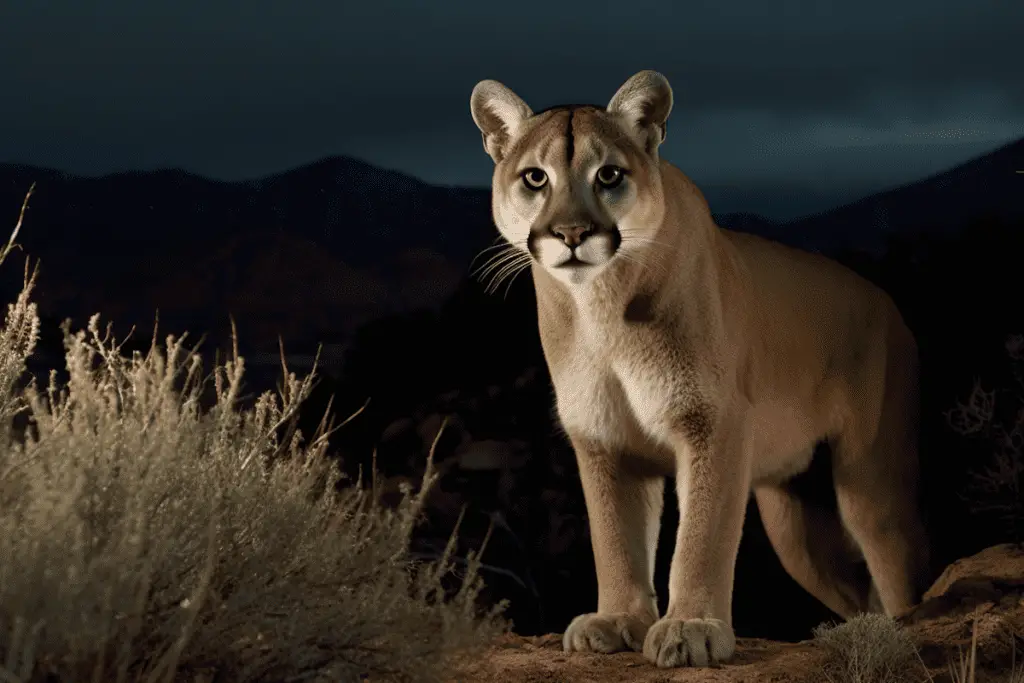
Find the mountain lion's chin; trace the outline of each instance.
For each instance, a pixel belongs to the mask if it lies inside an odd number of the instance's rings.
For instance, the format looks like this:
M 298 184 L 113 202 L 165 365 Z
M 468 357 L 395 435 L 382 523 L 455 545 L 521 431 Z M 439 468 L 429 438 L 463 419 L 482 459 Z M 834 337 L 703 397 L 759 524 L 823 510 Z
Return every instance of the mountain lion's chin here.
M 557 279 L 567 284 L 576 285 L 582 285 L 592 280 L 603 268 L 607 264 L 607 260 L 600 263 L 585 262 L 577 259 L 573 259 L 562 263 L 558 265 L 546 265 L 545 267 L 548 272 Z

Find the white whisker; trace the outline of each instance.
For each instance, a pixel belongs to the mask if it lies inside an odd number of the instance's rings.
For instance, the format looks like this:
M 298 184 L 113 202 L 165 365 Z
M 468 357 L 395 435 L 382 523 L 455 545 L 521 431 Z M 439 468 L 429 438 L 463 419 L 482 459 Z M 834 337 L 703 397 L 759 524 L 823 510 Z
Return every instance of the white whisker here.
M 513 249 L 507 249 L 507 250 L 492 256 L 483 264 L 477 270 L 472 273 L 473 275 L 480 274 L 484 276 L 502 264 L 506 260 L 515 255 Z
M 487 293 L 494 293 L 502 282 L 507 279 L 512 278 L 532 261 L 530 254 L 511 247 L 509 251 L 502 253 L 499 260 L 489 266 L 483 274 L 481 280 L 489 274 L 494 274 L 484 288 Z
M 501 242 L 484 248 L 473 258 L 470 264 L 471 269 L 476 261 L 487 252 L 494 250 L 503 250 L 513 246 L 504 240 L 504 238 L 500 236 L 495 240 L 501 240 Z
M 527 259 L 527 261 L 518 268 L 511 276 L 508 281 L 503 299 L 507 299 L 508 294 L 511 288 L 512 284 L 518 275 L 522 272 L 528 269 L 530 265 L 531 259 Z

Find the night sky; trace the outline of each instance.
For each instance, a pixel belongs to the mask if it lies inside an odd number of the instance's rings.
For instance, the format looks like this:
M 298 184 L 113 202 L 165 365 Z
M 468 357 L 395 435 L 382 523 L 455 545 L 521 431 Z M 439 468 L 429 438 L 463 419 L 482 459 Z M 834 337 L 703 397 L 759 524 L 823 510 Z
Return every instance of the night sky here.
M 855 195 L 922 177 L 1024 135 L 1024 2 L 1009 0 L 863 0 L 831 3 L 742 1 L 705 3 L 682 2 L 392 2 L 381 0 L 319 2 L 147 0 L 9 0 L 0 3 L 0 161 L 30 163 L 83 174 L 174 166 L 225 180 L 270 174 L 335 154 L 351 155 L 437 183 L 485 186 L 492 168 L 469 113 L 469 93 L 478 79 L 495 78 L 509 85 L 536 110 L 560 102 L 606 103 L 618 86 L 638 69 L 653 68 L 667 75 L 677 95 L 663 154 L 701 183 L 802 187 L 814 192 Z

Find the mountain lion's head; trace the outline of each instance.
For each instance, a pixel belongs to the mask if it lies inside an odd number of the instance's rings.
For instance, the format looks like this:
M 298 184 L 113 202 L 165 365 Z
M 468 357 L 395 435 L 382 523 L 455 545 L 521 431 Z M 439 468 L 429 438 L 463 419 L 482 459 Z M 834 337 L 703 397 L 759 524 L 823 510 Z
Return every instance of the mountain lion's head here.
M 657 148 L 665 140 L 666 122 L 672 106 L 672 91 L 665 77 L 654 71 L 641 71 L 621 86 L 606 107 L 591 105 L 560 105 L 535 114 L 515 93 L 499 82 L 485 79 L 476 85 L 471 96 L 472 117 L 483 134 L 484 148 L 494 161 L 492 208 L 497 228 L 509 243 L 538 262 L 556 278 L 568 284 L 584 284 L 616 258 L 642 262 L 642 252 L 650 246 L 665 211 Z

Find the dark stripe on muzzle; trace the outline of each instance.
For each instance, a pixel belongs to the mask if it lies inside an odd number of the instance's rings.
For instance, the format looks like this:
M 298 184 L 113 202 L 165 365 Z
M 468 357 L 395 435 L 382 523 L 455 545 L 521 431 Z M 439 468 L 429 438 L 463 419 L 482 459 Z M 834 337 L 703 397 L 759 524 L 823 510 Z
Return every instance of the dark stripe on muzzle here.
M 567 165 L 571 166 L 574 154 L 573 118 L 574 118 L 575 109 L 571 107 L 568 111 L 568 118 L 566 132 L 567 141 L 566 145 Z

